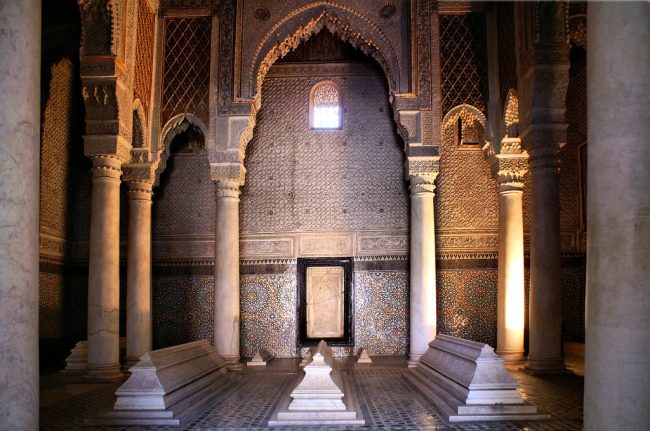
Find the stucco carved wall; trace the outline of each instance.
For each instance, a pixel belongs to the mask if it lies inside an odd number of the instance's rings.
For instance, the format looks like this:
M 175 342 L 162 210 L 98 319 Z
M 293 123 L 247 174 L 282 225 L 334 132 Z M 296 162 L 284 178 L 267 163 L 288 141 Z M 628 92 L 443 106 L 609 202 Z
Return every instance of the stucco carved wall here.
M 403 177 L 403 144 L 396 134 L 387 95 L 387 89 L 379 73 L 371 68 L 354 65 L 317 69 L 288 64 L 274 66 L 265 81 L 262 94 L 262 106 L 252 140 L 249 144 L 246 158 L 247 178 L 241 197 L 241 234 L 278 232 L 309 231 L 404 230 L 408 228 L 408 194 Z M 324 79 L 332 79 L 339 87 L 343 113 L 343 125 L 341 130 L 311 130 L 309 126 L 309 92 L 313 85 Z

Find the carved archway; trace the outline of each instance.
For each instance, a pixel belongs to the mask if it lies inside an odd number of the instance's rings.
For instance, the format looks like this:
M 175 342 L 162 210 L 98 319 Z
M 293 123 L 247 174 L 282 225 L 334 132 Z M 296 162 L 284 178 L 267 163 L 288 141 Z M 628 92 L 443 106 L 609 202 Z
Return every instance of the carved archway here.
M 261 88 L 264 78 L 271 67 L 276 61 L 325 28 L 329 30 L 343 41 L 350 44 L 376 60 L 384 72 L 388 84 L 389 92 L 388 96 L 395 112 L 394 117 L 400 136 L 408 143 L 408 128 L 399 121 L 399 116 L 395 106 L 396 95 L 400 87 L 399 59 L 390 42 L 381 29 L 363 14 L 355 9 L 328 1 L 319 1 L 297 9 L 280 20 L 267 33 L 257 47 L 254 59 L 247 72 L 248 91 L 251 92 L 252 105 L 251 112 L 245 125 L 241 122 L 236 123 L 241 127 L 238 131 L 230 130 L 230 134 L 238 137 L 240 161 L 243 165 L 247 143 L 252 139 L 257 113 L 261 105 Z M 274 37 L 278 34 L 288 34 L 281 42 L 273 43 Z M 352 22 L 359 25 L 354 27 L 348 23 Z M 239 176 L 243 177 L 243 169 Z
M 369 18 L 359 11 L 348 6 L 338 4 L 327 1 L 319 1 L 297 9 L 280 20 L 269 30 L 258 45 L 251 63 L 247 72 L 247 81 L 251 98 L 258 99 L 261 92 L 261 85 L 266 74 L 275 61 L 292 50 L 315 34 L 326 28 L 345 42 L 360 50 L 365 54 L 374 58 L 384 70 L 391 94 L 399 92 L 400 77 L 399 72 L 399 59 L 390 41 L 381 29 Z M 278 42 L 276 38 L 278 34 L 287 34 L 286 38 Z
M 155 185 L 159 183 L 160 176 L 165 169 L 166 165 L 171 153 L 170 148 L 170 144 L 175 137 L 184 132 L 192 125 L 199 128 L 205 139 L 207 136 L 208 129 L 198 116 L 191 113 L 182 113 L 171 118 L 165 125 L 162 130 L 160 135 L 158 156 L 159 160 L 156 172 Z

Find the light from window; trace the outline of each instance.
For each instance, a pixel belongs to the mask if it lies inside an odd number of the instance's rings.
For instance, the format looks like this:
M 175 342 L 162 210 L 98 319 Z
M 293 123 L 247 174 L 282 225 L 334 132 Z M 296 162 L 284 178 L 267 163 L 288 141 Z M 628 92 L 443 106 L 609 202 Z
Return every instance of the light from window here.
M 313 108 L 312 113 L 312 127 L 315 129 L 339 129 L 341 125 L 341 116 L 338 91 L 332 84 L 322 84 L 315 88 L 312 97 Z

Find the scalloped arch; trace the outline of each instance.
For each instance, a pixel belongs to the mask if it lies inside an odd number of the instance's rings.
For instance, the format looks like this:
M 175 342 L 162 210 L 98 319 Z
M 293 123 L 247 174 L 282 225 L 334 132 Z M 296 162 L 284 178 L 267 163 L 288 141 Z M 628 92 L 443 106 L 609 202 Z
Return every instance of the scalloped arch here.
M 391 93 L 395 93 L 400 80 L 399 72 L 400 66 L 399 58 L 389 39 L 384 33 L 372 20 L 356 9 L 329 1 L 319 1 L 304 6 L 295 10 L 277 22 L 266 34 L 256 49 L 253 62 L 249 66 L 247 73 L 247 81 L 251 98 L 259 100 L 262 82 L 266 74 L 275 61 L 297 47 L 298 45 L 326 27 L 344 41 L 359 49 L 366 54 L 375 58 L 384 71 Z M 271 43 L 277 34 L 287 34 L 283 41 Z
M 133 102 L 133 111 L 140 121 L 141 132 L 142 136 L 141 137 L 143 145 L 142 149 L 143 148 L 151 149 L 150 142 L 149 143 L 148 125 L 145 111 L 142 103 L 140 98 L 136 98 Z M 132 143 L 133 141 L 133 135 L 135 131 L 133 129 L 135 124 L 132 124 Z
M 444 134 L 445 129 L 455 124 L 459 118 L 465 121 L 477 121 L 482 125 L 487 139 L 489 136 L 489 131 L 487 119 L 479 109 L 469 104 L 462 104 L 453 108 L 447 113 L 443 119 L 441 132 Z
M 205 139 L 206 138 L 208 129 L 198 116 L 191 113 L 182 113 L 171 118 L 165 125 L 160 133 L 159 148 L 159 160 L 155 176 L 155 185 L 159 183 L 160 176 L 165 169 L 167 161 L 170 156 L 170 144 L 173 139 L 182 132 L 186 131 L 190 124 L 199 128 Z

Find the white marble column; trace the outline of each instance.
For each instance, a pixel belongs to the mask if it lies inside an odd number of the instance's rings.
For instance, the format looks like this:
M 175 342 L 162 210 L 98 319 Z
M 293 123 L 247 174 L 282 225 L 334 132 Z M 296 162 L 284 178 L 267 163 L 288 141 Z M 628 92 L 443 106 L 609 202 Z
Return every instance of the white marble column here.
M 240 319 L 239 262 L 239 205 L 240 183 L 235 180 L 215 180 L 216 193 L 215 270 L 214 311 L 214 344 L 218 353 L 225 359 L 229 370 L 240 369 L 244 366 L 240 362 Z
M 121 160 L 110 156 L 94 156 L 92 172 L 92 193 L 89 262 L 88 307 L 88 362 L 86 378 L 99 381 L 111 381 L 121 378 L 119 358 L 119 232 Z
M 143 181 L 132 181 L 128 183 L 129 213 L 127 259 L 126 337 L 126 352 L 127 366 L 135 364 L 141 355 L 152 350 L 151 278 L 151 217 L 152 195 L 152 183 Z
M 523 213 L 522 208 L 523 183 L 520 178 L 524 173 L 520 171 L 515 175 L 519 178 L 499 178 L 499 237 L 498 274 L 497 340 L 497 353 L 503 358 L 506 363 L 521 363 L 524 359 L 524 313 L 525 309 Z
M 588 49 L 587 72 L 589 77 L 587 94 L 588 126 L 587 267 L 585 388 L 584 395 L 584 429 L 588 431 L 603 430 L 641 430 L 650 427 L 650 283 L 650 148 L 648 129 L 650 122 L 650 51 L 647 44 L 650 39 L 650 4 L 646 2 L 603 2 L 588 4 Z
M 410 347 L 409 366 L 416 366 L 421 356 L 426 352 L 428 345 L 436 336 L 436 285 L 434 203 L 435 175 L 410 176 L 411 204 L 410 263 Z
M 39 426 L 38 306 L 39 280 L 39 162 L 40 88 L 41 2 L 37 0 L 2 0 L 0 4 L 0 96 L 0 128 L 2 135 L 0 146 L 0 248 L 0 429 L 16 430 L 37 430 Z
M 563 361 L 561 333 L 562 306 L 561 299 L 561 268 L 558 170 L 557 152 L 559 143 L 547 138 L 542 129 L 541 133 L 533 133 L 534 142 L 528 150 L 530 155 L 529 162 L 532 180 L 532 207 L 530 265 L 529 322 L 529 354 L 524 370 L 532 374 L 553 374 L 567 372 Z

